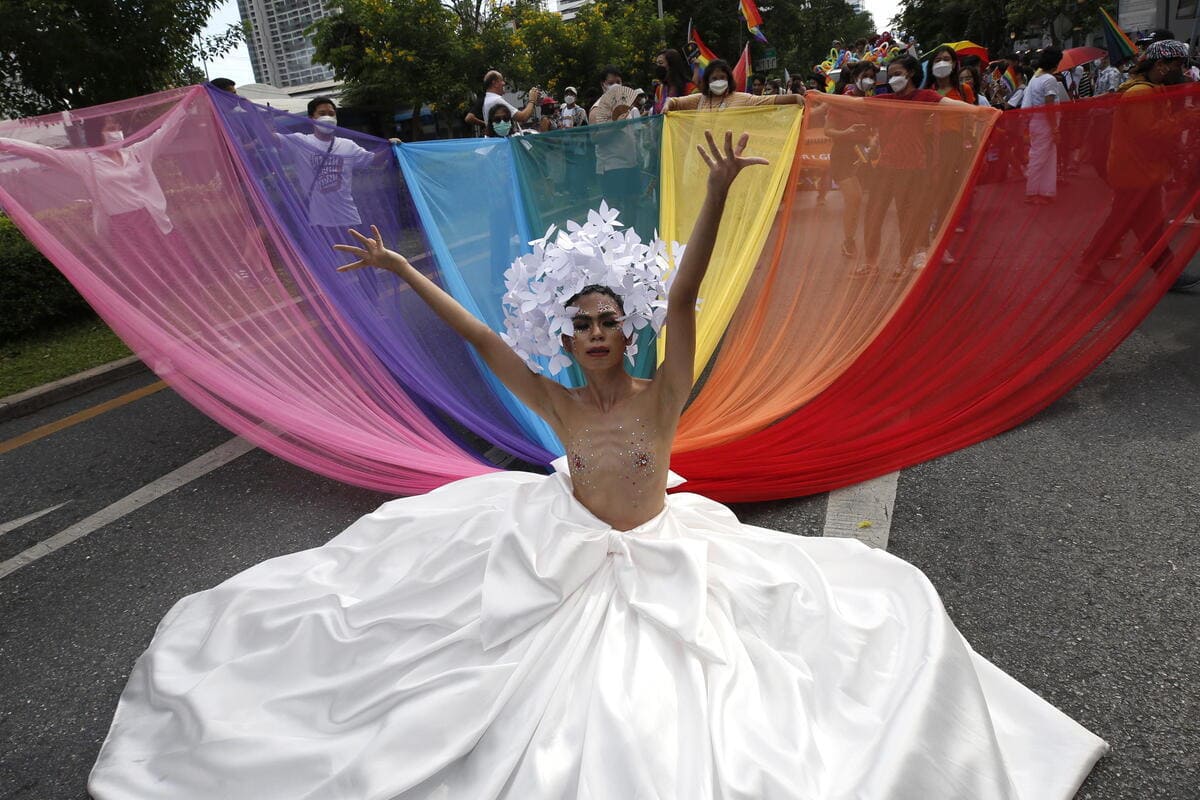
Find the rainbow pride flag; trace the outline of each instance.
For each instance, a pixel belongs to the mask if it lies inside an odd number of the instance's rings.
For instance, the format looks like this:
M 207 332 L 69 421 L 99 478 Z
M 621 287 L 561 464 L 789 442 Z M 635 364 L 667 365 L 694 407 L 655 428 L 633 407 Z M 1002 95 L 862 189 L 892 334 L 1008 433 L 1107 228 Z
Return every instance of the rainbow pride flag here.
M 767 40 L 761 29 L 763 22 L 761 14 L 754 0 L 739 0 L 739 14 L 745 22 L 748 30 L 757 41 L 766 44 Z
M 1021 83 L 1020 76 L 1016 70 L 1014 65 L 1010 63 L 1001 76 L 1000 79 L 1010 93 L 1014 92 Z
M 1111 65 L 1116 65 L 1137 55 L 1138 49 L 1136 45 L 1104 8 L 1100 9 L 1102 17 L 1101 22 L 1105 38 L 1105 48 L 1108 52 Z
M 703 42 L 698 31 L 693 27 L 689 20 L 688 35 L 688 56 L 690 61 L 696 66 L 701 69 L 705 68 L 711 61 L 718 60 L 718 56 Z

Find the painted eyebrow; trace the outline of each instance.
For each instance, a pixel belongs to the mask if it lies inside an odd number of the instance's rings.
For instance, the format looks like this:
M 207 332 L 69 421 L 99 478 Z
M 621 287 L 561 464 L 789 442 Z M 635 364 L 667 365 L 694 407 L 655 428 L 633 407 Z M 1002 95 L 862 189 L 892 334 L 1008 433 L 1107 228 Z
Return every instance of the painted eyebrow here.
M 619 312 L 615 311 L 604 311 L 599 314 L 600 317 L 615 317 L 620 316 Z M 572 319 L 581 320 L 590 320 L 594 318 L 590 315 L 580 313 L 573 316 Z

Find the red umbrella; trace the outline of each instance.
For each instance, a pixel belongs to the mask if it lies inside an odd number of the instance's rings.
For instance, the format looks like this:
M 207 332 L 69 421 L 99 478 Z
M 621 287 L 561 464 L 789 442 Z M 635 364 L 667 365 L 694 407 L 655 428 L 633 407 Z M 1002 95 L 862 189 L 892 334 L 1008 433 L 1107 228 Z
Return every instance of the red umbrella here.
M 1101 48 L 1086 46 L 1069 49 L 1065 51 L 1056 71 L 1062 72 L 1098 59 L 1107 55 L 1107 51 Z

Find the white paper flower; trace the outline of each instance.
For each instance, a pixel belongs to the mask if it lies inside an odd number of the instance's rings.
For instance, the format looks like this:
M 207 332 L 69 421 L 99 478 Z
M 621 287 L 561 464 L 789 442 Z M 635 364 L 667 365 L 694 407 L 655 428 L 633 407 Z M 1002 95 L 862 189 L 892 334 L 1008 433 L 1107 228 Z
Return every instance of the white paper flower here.
M 568 221 L 565 230 L 551 226 L 541 238 L 529 243 L 534 250 L 516 259 L 504 273 L 506 291 L 502 300 L 505 315 L 503 339 L 534 370 L 542 369 L 538 359 L 548 360 L 545 368 L 552 376 L 571 364 L 570 358 L 562 352 L 560 336 L 574 334 L 572 319 L 579 309 L 564 303 L 586 286 L 595 284 L 611 288 L 621 299 L 625 313 L 621 326 L 627 337 L 648 326 L 657 333 L 665 322 L 668 290 L 685 247 L 656 238 L 645 244 L 634 230 L 620 231 L 619 212 L 602 201 L 599 209 L 589 211 L 585 222 Z M 632 363 L 638 351 L 635 339 L 625 350 Z

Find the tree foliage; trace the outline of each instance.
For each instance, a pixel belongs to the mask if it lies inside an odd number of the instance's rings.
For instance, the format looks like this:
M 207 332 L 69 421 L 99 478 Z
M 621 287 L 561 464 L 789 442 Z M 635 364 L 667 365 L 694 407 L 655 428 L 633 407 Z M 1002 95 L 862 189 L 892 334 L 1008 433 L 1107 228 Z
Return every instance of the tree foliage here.
M 240 26 L 233 25 L 217 36 L 202 38 L 201 33 L 220 0 L 0 0 L 0 115 L 29 116 L 119 100 L 201 80 L 204 75 L 194 66 L 198 57 L 213 58 L 233 48 L 245 35 Z
M 969 39 L 985 46 L 995 58 L 1011 52 L 1013 40 L 1049 35 L 1053 42 L 1060 45 L 1064 43 L 1055 28 L 1055 20 L 1062 16 L 1067 23 L 1066 28 L 1076 33 L 1094 30 L 1100 21 L 1098 6 L 1073 0 L 1010 0 L 993 4 L 973 2 L 969 0 L 901 0 L 897 22 L 902 30 L 917 37 L 923 49 L 927 50 L 940 43 Z
M 345 100 L 364 108 L 418 107 L 426 102 L 449 116 L 461 116 L 469 107 L 472 96 L 482 91 L 482 75 L 492 67 L 502 71 L 511 87 L 524 90 L 536 85 L 558 94 L 566 85 L 591 86 L 597 82 L 599 67 L 612 63 L 629 72 L 631 83 L 648 87 L 652 58 L 665 39 L 670 19 L 658 21 L 653 0 L 602 0 L 582 8 L 575 19 L 567 23 L 557 14 L 546 11 L 538 0 L 521 0 L 503 5 L 465 0 L 343 0 L 339 12 L 314 24 L 315 60 L 331 65 L 337 78 L 346 82 Z

